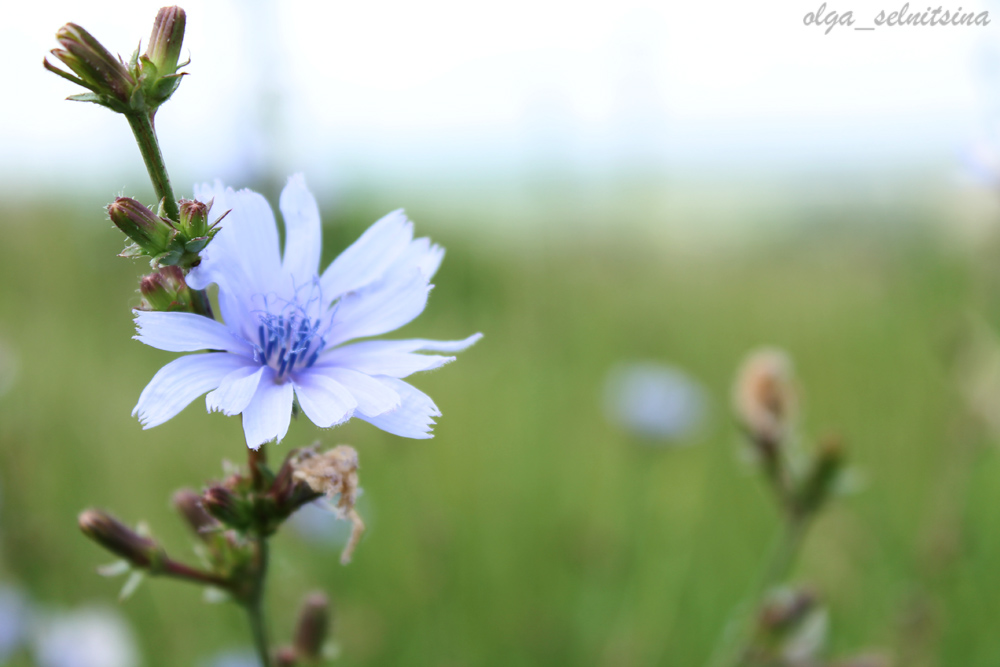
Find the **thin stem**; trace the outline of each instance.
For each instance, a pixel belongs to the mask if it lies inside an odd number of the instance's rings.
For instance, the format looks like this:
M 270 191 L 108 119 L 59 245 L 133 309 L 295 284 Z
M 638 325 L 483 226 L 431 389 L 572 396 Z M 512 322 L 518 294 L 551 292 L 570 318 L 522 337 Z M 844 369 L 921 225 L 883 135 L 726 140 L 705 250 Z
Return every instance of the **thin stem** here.
M 168 559 L 163 564 L 162 574 L 174 578 L 204 585 L 209 585 L 228 590 L 232 587 L 232 582 L 222 577 Z
M 136 140 L 146 166 L 158 199 L 163 200 L 167 217 L 175 221 L 179 221 L 180 217 L 178 205 L 171 186 L 170 181 L 155 132 L 151 116 L 142 112 L 130 112 L 124 114 L 127 118 Z
M 179 206 L 172 189 L 169 177 L 155 131 L 152 114 L 140 112 L 129 112 L 124 114 L 129 123 L 141 153 L 157 197 L 163 202 L 167 217 L 176 222 L 180 220 Z M 205 290 L 191 290 L 192 295 L 191 304 L 195 313 L 214 319 L 209 298 Z
M 250 583 L 250 589 L 245 602 L 255 647 L 259 657 L 262 667 L 268 667 L 272 665 L 269 645 L 266 621 L 263 608 L 264 593 L 269 559 L 269 550 L 267 538 L 261 531 L 262 518 L 257 516 L 257 525 L 254 532 L 253 541 L 256 552 L 255 566 Z M 248 450 L 248 463 L 253 489 L 255 495 L 266 491 L 267 481 L 263 470 L 266 466 L 266 454 L 265 445 L 255 450 Z
M 248 616 L 255 648 L 257 652 L 262 667 L 271 667 L 272 662 L 270 652 L 266 621 L 263 609 L 263 596 L 268 564 L 268 546 L 266 538 L 257 538 L 255 542 L 257 550 L 257 564 L 253 586 L 253 590 L 245 606 Z
M 710 667 L 745 667 L 748 663 L 750 649 L 753 644 L 755 632 L 754 622 L 756 608 L 766 593 L 786 579 L 796 559 L 804 537 L 808 523 L 808 518 L 790 513 L 781 534 L 759 578 L 744 601 L 736 610 L 736 617 L 730 621 L 727 631 L 714 652 L 709 662 Z

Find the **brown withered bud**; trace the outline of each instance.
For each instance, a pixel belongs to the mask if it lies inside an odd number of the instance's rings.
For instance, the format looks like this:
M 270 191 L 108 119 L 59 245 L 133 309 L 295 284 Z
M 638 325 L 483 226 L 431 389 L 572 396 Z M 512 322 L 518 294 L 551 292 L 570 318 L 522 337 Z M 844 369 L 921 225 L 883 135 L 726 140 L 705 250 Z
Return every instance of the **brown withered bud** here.
M 195 534 L 202 539 L 207 539 L 209 534 L 219 528 L 220 524 L 217 520 L 207 513 L 202 504 L 202 497 L 191 489 L 181 489 L 174 494 L 172 501 L 174 506 L 185 520 Z
M 788 432 L 796 407 L 797 399 L 794 384 L 793 366 L 789 357 L 783 351 L 772 348 L 765 348 L 752 353 L 746 358 L 738 372 L 733 391 L 733 403 L 736 414 L 749 435 L 759 446 L 770 449 L 777 448 Z
M 105 512 L 94 509 L 87 509 L 78 516 L 79 527 L 84 534 L 108 550 L 140 568 L 149 568 L 162 559 L 162 551 L 158 544 L 150 538 L 141 536 L 133 530 Z
M 330 607 L 328 597 L 323 592 L 313 592 L 304 601 L 301 608 L 294 638 L 294 646 L 296 657 L 312 665 L 322 659 L 323 648 L 328 635 L 330 623 Z
M 358 467 L 358 456 L 356 450 L 346 445 L 340 445 L 321 454 L 312 449 L 304 449 L 290 463 L 292 470 L 292 479 L 306 484 L 312 491 L 326 495 L 331 501 L 336 500 L 334 508 L 341 517 L 352 522 L 351 536 L 341 555 L 341 564 L 348 564 L 365 528 L 362 520 L 355 507 L 359 491 Z

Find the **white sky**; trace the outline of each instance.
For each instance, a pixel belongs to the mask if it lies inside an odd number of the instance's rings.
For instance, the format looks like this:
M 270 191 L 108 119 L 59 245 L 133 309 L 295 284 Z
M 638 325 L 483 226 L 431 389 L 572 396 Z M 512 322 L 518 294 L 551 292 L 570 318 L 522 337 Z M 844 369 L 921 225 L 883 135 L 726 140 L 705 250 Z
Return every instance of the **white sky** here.
M 167 160 L 179 184 L 221 176 L 234 182 L 263 167 L 278 173 L 305 171 L 312 178 L 349 178 L 353 175 L 505 174 L 536 165 L 598 171 L 635 163 L 679 168 L 747 170 L 950 161 L 983 132 L 984 121 L 1000 104 L 1000 9 L 989 27 L 879 28 L 873 31 L 803 27 L 802 17 L 821 3 L 801 0 L 596 1 L 510 0 L 500 3 L 441 0 L 285 0 L 190 0 L 186 48 L 193 60 L 178 94 L 159 112 L 158 127 Z M 53 34 L 64 21 L 81 23 L 112 50 L 128 56 L 139 38 L 145 42 L 159 2 L 48 0 L 7 4 L 0 30 L 0 56 L 6 67 L 0 117 L 0 189 L 6 194 L 55 182 L 68 185 L 125 184 L 141 165 L 123 119 L 98 106 L 63 102 L 74 86 L 41 69 L 41 56 L 56 45 Z M 857 26 L 870 25 L 879 9 L 896 10 L 904 3 L 893 0 L 856 0 L 840 8 L 853 10 Z M 986 0 L 966 0 L 944 7 L 987 10 Z

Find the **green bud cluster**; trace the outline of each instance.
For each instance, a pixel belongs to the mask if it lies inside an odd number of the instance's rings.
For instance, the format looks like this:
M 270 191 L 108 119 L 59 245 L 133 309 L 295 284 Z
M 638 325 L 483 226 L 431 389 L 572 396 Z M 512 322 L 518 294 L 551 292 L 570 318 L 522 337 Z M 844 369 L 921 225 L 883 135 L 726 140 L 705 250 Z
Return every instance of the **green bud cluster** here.
M 150 257 L 153 268 L 175 266 L 187 270 L 200 263 L 199 254 L 219 231 L 218 223 L 225 214 L 209 226 L 207 218 L 211 205 L 182 199 L 180 222 L 174 222 L 162 214 L 162 203 L 160 213 L 155 213 L 133 198 L 119 197 L 107 207 L 110 220 L 133 241 L 120 255 L 124 257 Z
M 177 70 L 188 63 L 178 63 L 185 29 L 185 13 L 180 7 L 164 7 L 157 15 L 146 52 L 141 55 L 137 48 L 128 63 L 110 53 L 101 43 L 82 27 L 70 22 L 57 31 L 56 38 L 62 48 L 53 49 L 50 53 L 73 73 L 67 72 L 44 60 L 43 65 L 49 70 L 91 91 L 70 96 L 70 100 L 97 103 L 119 113 L 141 113 L 151 115 L 176 91 L 184 74 Z

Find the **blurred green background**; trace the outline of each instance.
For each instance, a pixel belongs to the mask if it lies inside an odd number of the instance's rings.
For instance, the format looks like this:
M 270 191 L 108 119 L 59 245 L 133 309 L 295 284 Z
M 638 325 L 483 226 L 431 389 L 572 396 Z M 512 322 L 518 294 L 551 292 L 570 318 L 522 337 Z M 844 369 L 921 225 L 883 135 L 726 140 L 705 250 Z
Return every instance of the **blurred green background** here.
M 721 226 L 710 240 L 679 239 L 655 220 L 637 223 L 653 183 L 595 206 L 591 200 L 553 195 L 562 208 L 535 206 L 533 218 L 505 219 L 503 211 L 474 212 L 428 196 L 407 207 L 420 235 L 429 234 L 448 251 L 427 311 L 398 335 L 455 340 L 481 330 L 486 337 L 444 370 L 412 378 L 444 412 L 432 441 L 404 441 L 358 421 L 327 432 L 300 418 L 270 458 L 315 441 L 353 444 L 360 454 L 366 534 L 350 567 L 338 565 L 338 546 L 319 546 L 288 529 L 276 538 L 268 606 L 277 640 L 289 637 L 299 600 L 316 587 L 334 598 L 339 665 L 700 665 L 706 660 L 732 612 L 748 592 L 778 531 L 778 519 L 766 489 L 746 461 L 728 406 L 730 383 L 741 357 L 760 344 L 780 345 L 792 355 L 804 390 L 804 442 L 831 431 L 843 435 L 857 470 L 858 492 L 835 503 L 810 533 L 793 581 L 812 584 L 829 604 L 831 655 L 884 647 L 903 665 L 1000 665 L 1000 569 L 1000 459 L 989 430 L 968 412 L 952 362 L 972 311 L 988 323 L 1000 313 L 989 234 L 965 240 L 950 232 L 948 206 L 817 206 L 766 219 L 746 219 L 737 241 Z M 201 399 L 162 427 L 144 432 L 129 413 L 150 376 L 174 356 L 130 340 L 140 263 L 113 257 L 124 244 L 98 207 L 55 198 L 1 209 L 4 251 L 0 267 L 0 343 L 16 364 L 15 384 L 0 400 L 0 579 L 21 586 L 38 604 L 67 607 L 99 600 L 113 605 L 121 583 L 94 574 L 109 558 L 77 531 L 76 514 L 88 506 L 108 509 L 130 524 L 145 519 L 174 556 L 192 558 L 191 539 L 168 503 L 173 490 L 221 477 L 221 460 L 245 461 L 239 420 L 206 414 Z M 648 446 L 605 420 L 601 394 L 609 367 L 633 359 L 659 359 L 683 368 L 708 387 L 710 419 L 683 447 Z M 207 655 L 249 644 L 243 617 L 235 606 L 205 604 L 195 587 L 152 579 L 122 606 L 149 667 L 198 664 Z M 369 192 L 350 194 L 325 213 L 324 265 L 383 213 L 409 201 Z M 482 233 L 512 225 L 511 233 Z

